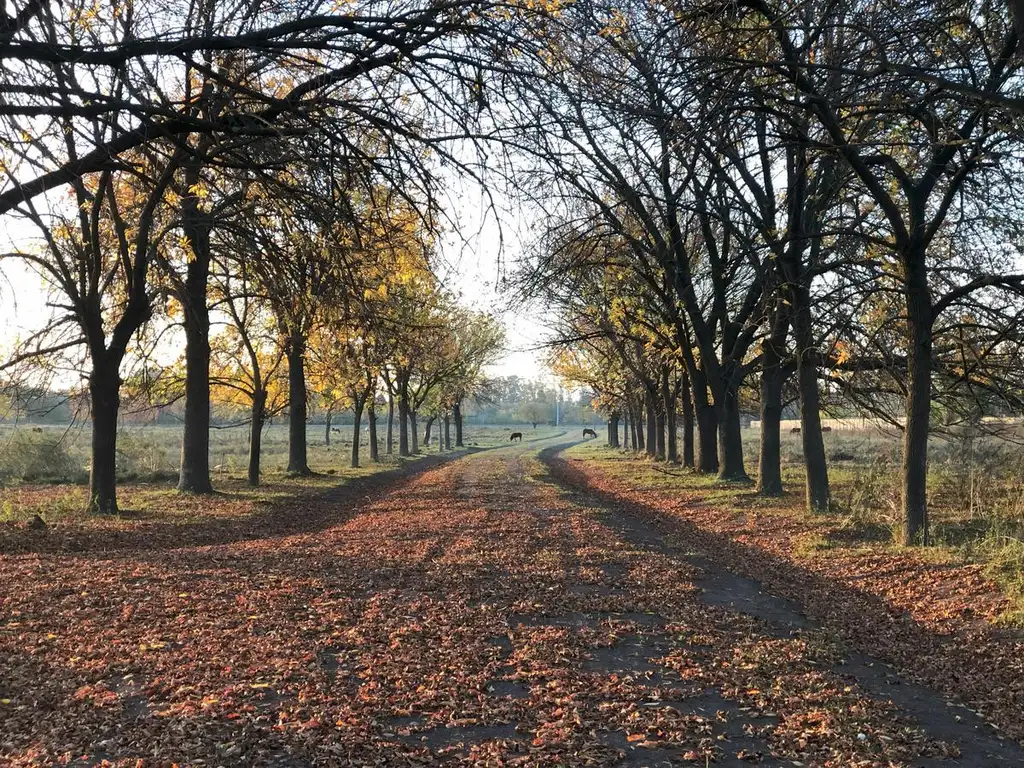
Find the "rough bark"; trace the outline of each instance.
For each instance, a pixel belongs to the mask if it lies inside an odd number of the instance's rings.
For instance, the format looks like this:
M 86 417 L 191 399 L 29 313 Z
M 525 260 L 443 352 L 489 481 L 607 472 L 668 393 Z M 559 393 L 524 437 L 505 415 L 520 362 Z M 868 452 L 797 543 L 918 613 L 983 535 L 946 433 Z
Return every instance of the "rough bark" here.
M 463 447 L 463 421 L 461 407 L 461 400 L 454 402 L 453 409 L 453 418 L 455 423 L 456 441 L 456 447 Z
M 92 426 L 89 494 L 86 513 L 114 514 L 118 512 L 116 493 L 116 456 L 117 422 L 120 403 L 119 390 L 120 385 L 119 366 L 113 361 L 94 361 L 94 367 L 89 380 Z
M 351 468 L 359 468 L 360 454 L 361 430 L 362 415 L 365 399 L 358 396 L 354 398 L 353 407 L 353 418 L 354 422 L 351 455 Z
M 664 461 L 667 457 L 667 417 L 659 398 L 655 398 L 652 394 L 652 407 L 655 413 L 656 423 L 656 456 L 659 461 Z
M 332 415 L 331 411 L 327 411 L 325 415 L 325 445 L 329 447 L 331 444 L 331 437 Z
M 394 407 L 394 396 L 389 389 L 388 396 L 388 410 L 386 436 L 386 454 L 389 456 L 393 455 L 394 443 L 393 429 L 395 408 Z
M 306 424 L 307 416 L 307 394 L 305 378 L 305 339 L 302 334 L 294 333 L 288 339 L 286 351 L 289 371 L 288 375 L 289 385 L 289 436 L 287 472 L 294 475 L 307 476 L 312 474 L 308 461 Z
M 782 413 L 782 392 L 785 376 L 783 354 L 788 328 L 785 306 L 780 299 L 771 317 L 771 331 L 763 346 L 760 397 L 761 402 L 760 415 L 761 426 L 760 435 L 757 491 L 761 496 L 776 497 L 783 494 L 781 467 L 781 444 L 780 425 Z
M 407 381 L 400 376 L 399 380 L 398 403 L 399 433 L 399 456 L 406 457 L 410 455 L 410 444 L 408 427 L 409 413 L 409 402 Z
M 428 446 L 430 445 L 432 434 L 432 427 L 436 420 L 437 416 L 433 414 L 429 416 L 424 429 L 424 434 L 423 445 Z
M 682 463 L 684 467 L 695 467 L 694 442 L 695 420 L 691 389 L 688 375 L 684 374 L 680 389 L 682 418 Z
M 411 440 L 411 454 L 417 454 L 419 453 L 418 413 L 414 408 L 409 408 L 410 429 L 409 433 Z
M 933 312 L 923 253 L 912 253 L 905 259 L 907 312 L 909 340 L 906 422 L 903 439 L 903 487 L 904 545 L 927 545 L 929 538 L 927 508 L 927 465 L 928 439 L 930 427 Z
M 695 458 L 695 469 L 701 473 L 710 473 L 717 472 L 719 467 L 718 446 L 718 419 L 714 405 L 710 402 L 705 378 L 701 372 L 691 369 L 690 375 L 697 431 L 697 454 Z
M 618 413 L 612 413 L 608 421 L 608 446 L 612 448 L 619 448 L 619 443 L 618 429 L 619 427 L 619 417 Z
M 443 417 L 444 449 L 449 452 L 452 448 L 451 435 L 451 420 L 449 414 L 445 413 Z
M 654 398 L 649 392 L 645 396 L 643 406 L 646 418 L 646 431 L 645 442 L 647 455 L 653 458 L 658 457 L 658 423 Z
M 821 427 L 818 379 L 817 345 L 813 329 L 810 289 L 812 274 L 807 263 L 808 243 L 813 251 L 821 242 L 817 216 L 812 213 L 819 204 L 813 203 L 808 209 L 808 154 L 806 145 L 793 146 L 787 161 L 790 193 L 788 199 L 790 241 L 777 265 L 781 267 L 790 306 L 796 352 L 801 434 L 805 468 L 805 492 L 807 509 L 813 513 L 827 512 L 830 507 L 830 489 L 823 437 Z
M 726 481 L 749 481 L 744 465 L 742 439 L 738 395 L 734 388 L 729 388 L 724 395 L 722 406 L 718 409 L 719 427 L 719 468 L 718 479 Z
M 193 257 L 187 264 L 183 289 L 177 293 L 183 309 L 185 340 L 185 389 L 182 444 L 178 490 L 189 493 L 209 494 L 213 492 L 209 459 L 210 421 L 210 380 L 209 376 L 211 352 L 209 338 L 210 323 L 208 301 L 208 285 L 211 256 L 209 215 L 201 210 L 195 197 L 188 195 L 182 198 L 182 215 L 183 231 L 188 238 Z M 190 187 L 200 182 L 198 164 L 192 163 L 186 168 L 185 181 Z
M 665 419 L 666 441 L 666 459 L 673 463 L 678 463 L 679 459 L 678 452 L 677 424 L 676 415 L 676 393 L 670 385 L 669 371 L 667 366 L 663 366 L 661 386 L 663 403 L 662 404 Z
M 260 485 L 261 452 L 262 432 L 263 426 L 267 393 L 262 390 L 258 390 L 254 393 L 251 408 L 251 418 L 249 443 L 248 471 L 247 476 L 248 484 L 253 487 Z
M 812 326 L 809 289 L 801 285 L 794 289 L 794 338 L 797 349 L 797 375 L 801 424 L 801 436 L 805 465 L 805 484 L 807 509 L 813 513 L 824 513 L 830 510 L 830 487 L 823 435 L 821 430 L 820 397 L 818 386 L 818 366 L 815 340 Z
M 377 423 L 376 404 L 372 397 L 367 409 L 369 446 L 369 457 L 372 462 L 379 463 L 379 449 L 377 431 Z

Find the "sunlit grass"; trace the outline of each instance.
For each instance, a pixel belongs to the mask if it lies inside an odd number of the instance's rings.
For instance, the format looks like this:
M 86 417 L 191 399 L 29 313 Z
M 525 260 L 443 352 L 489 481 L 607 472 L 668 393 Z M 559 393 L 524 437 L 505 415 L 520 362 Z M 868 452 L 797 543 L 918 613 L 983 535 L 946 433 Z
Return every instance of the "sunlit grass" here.
M 267 504 L 324 492 L 356 478 L 374 475 L 428 457 L 447 454 L 439 445 L 436 424 L 431 445 L 420 445 L 420 454 L 402 459 L 397 454 L 397 429 L 394 455 L 386 455 L 384 425 L 380 431 L 380 462 L 371 462 L 364 433 L 359 468 L 351 468 L 351 425 L 342 425 L 327 446 L 323 425 L 310 425 L 307 436 L 312 477 L 297 477 L 287 474 L 287 427 L 278 423 L 266 428 L 260 487 L 247 486 L 247 432 L 242 428 L 214 430 L 211 435 L 211 467 L 216 496 L 192 497 L 176 492 L 180 428 L 160 426 L 131 427 L 119 434 L 119 516 L 87 519 L 88 429 L 47 426 L 36 432 L 34 427 L 0 427 L 0 458 L 6 452 L 8 472 L 0 491 L 0 523 L 23 523 L 38 514 L 46 523 L 83 523 L 109 525 L 151 518 L 184 523 L 208 520 L 212 517 L 245 515 Z M 525 440 L 541 440 L 563 433 L 564 429 L 467 425 L 464 435 L 466 451 L 505 446 L 511 429 L 524 432 Z M 37 455 L 63 457 L 44 468 L 36 459 L 32 481 L 13 477 L 11 470 L 30 466 Z M 35 450 L 27 459 L 23 452 L 27 450 Z

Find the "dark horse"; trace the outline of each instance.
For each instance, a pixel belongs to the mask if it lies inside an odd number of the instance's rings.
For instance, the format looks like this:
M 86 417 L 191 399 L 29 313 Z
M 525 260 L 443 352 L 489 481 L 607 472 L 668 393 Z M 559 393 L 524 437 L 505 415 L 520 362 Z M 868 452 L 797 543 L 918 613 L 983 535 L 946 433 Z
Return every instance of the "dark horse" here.
M 509 439 L 511 441 L 517 440 L 521 442 L 523 437 L 522 432 L 512 432 Z
M 592 429 L 588 428 L 584 428 L 583 433 L 583 438 L 592 437 L 596 438 L 597 436 L 596 432 Z

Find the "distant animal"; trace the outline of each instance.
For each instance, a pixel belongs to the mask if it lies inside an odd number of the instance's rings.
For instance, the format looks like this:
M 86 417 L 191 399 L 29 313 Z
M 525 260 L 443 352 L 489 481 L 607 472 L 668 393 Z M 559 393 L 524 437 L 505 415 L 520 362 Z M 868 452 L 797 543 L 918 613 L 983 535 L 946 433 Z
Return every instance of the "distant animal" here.
M 832 428 L 829 426 L 823 426 L 821 429 L 822 432 L 831 432 Z
M 596 438 L 597 436 L 596 432 L 592 429 L 586 427 L 583 431 L 583 438 L 592 437 Z
M 799 427 L 795 427 L 790 430 L 791 435 L 792 434 L 800 434 L 801 432 L 801 428 Z
M 340 428 L 332 427 L 331 430 L 332 433 L 340 433 L 341 431 L 341 429 Z
M 32 430 L 35 433 L 42 433 L 43 429 L 40 427 L 33 427 Z
M 511 441 L 517 440 L 521 442 L 523 437 L 522 432 L 512 432 L 509 439 Z

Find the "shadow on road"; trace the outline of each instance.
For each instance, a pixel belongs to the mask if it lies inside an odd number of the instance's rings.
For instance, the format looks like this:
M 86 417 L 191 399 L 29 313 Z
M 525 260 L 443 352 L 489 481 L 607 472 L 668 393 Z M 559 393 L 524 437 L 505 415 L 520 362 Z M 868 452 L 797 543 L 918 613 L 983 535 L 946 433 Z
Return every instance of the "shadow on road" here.
M 964 705 L 947 703 L 947 698 L 934 690 L 910 681 L 877 658 L 892 662 L 902 669 L 925 670 L 926 682 L 939 687 L 949 679 L 941 676 L 953 670 L 965 678 L 975 676 L 999 687 L 1000 677 L 1014 672 L 955 647 L 950 639 L 935 634 L 905 615 L 897 615 L 880 597 L 822 577 L 807 568 L 725 535 L 702 529 L 686 519 L 665 514 L 662 510 L 594 487 L 585 474 L 560 454 L 579 440 L 546 447 L 538 453 L 551 478 L 574 503 L 600 508 L 607 524 L 634 545 L 686 561 L 700 568 L 704 575 L 696 581 L 705 602 L 761 618 L 779 635 L 818 624 L 839 632 L 855 649 L 835 671 L 850 678 L 877 697 L 890 700 L 915 719 L 929 735 L 959 744 L 962 758 L 920 760 L 915 766 L 1024 766 L 1024 747 L 997 734 L 980 716 Z M 838 609 L 844 616 L 858 616 L 859 633 L 851 636 L 848 624 L 834 627 L 827 617 Z M 743 574 L 759 574 L 759 580 Z

